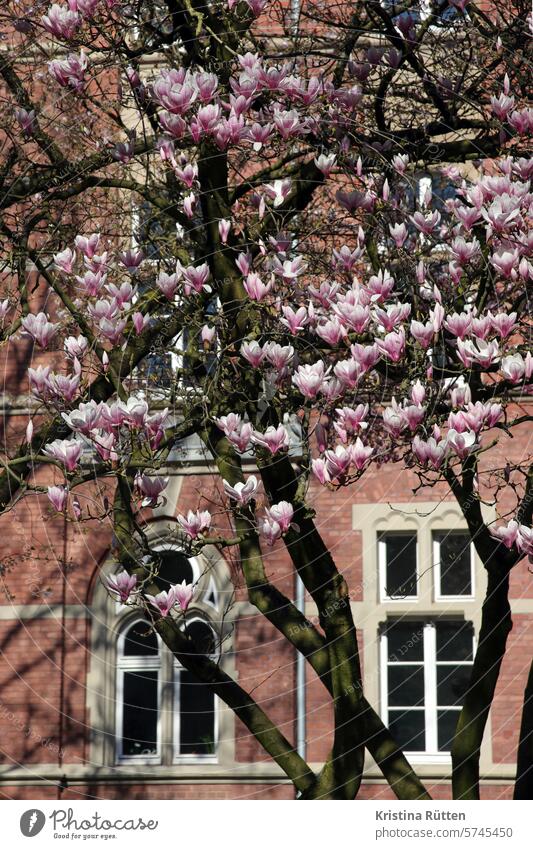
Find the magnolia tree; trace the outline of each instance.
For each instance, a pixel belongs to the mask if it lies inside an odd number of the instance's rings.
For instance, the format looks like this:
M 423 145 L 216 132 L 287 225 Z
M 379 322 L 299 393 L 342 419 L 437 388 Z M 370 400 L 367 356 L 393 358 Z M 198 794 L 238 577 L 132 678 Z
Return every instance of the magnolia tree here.
M 454 797 L 478 798 L 480 748 L 510 628 L 509 573 L 533 560 L 533 469 L 525 441 L 519 463 L 494 464 L 493 447 L 530 423 L 533 382 L 528 291 L 533 279 L 530 180 L 533 164 L 524 154 L 533 125 L 533 112 L 525 105 L 527 6 L 435 0 L 425 3 L 368 2 L 287 6 L 262 0 L 194 3 L 174 1 L 69 0 L 68 4 L 4 4 L 0 74 L 3 80 L 2 179 L 4 301 L 0 304 L 3 340 L 31 339 L 28 379 L 31 412 L 23 442 L 6 441 L 0 485 L 2 510 L 39 491 L 72 523 L 93 519 L 112 524 L 122 571 L 107 581 L 111 595 L 140 609 L 176 657 L 235 712 L 305 798 L 355 798 L 361 782 L 365 747 L 401 799 L 429 799 L 422 782 L 364 694 L 349 589 L 323 539 L 308 493 L 311 482 L 330 491 L 358 485 L 368 468 L 386 463 L 416 471 L 420 489 L 444 485 L 457 499 L 489 579 L 476 655 L 452 747 Z M 183 583 L 162 592 L 157 579 L 158 561 L 145 532 L 147 511 L 164 500 L 169 463 L 180 466 L 174 448 L 194 435 L 221 474 L 221 501 L 175 517 L 176 535 L 192 555 L 209 545 L 236 552 L 250 602 L 308 662 L 332 697 L 334 742 L 323 768 L 316 774 L 256 701 L 212 659 L 194 650 L 181 624 L 196 587 Z M 282 544 L 319 613 L 315 625 L 267 577 L 264 560 L 271 546 Z M 516 796 L 532 798 L 531 685 L 526 695 Z M 106 482 L 113 499 L 85 500 L 86 484 Z M 482 505 L 494 505 L 500 520 L 487 525 Z M 173 353 L 171 376 L 155 366 Z M 255 473 L 243 475 L 243 454 Z

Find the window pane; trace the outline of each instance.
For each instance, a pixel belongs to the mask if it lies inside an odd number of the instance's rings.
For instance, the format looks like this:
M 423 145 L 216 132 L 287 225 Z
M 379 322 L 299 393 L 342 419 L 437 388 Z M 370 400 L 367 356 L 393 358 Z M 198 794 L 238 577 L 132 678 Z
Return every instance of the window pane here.
M 186 625 L 185 632 L 193 642 L 197 650 L 197 653 L 211 655 L 215 653 L 215 639 L 213 631 L 207 624 L 199 620 L 196 620 Z
M 438 747 L 439 751 L 450 751 L 460 711 L 458 710 L 438 710 Z
M 444 621 L 436 623 L 437 661 L 466 661 L 473 660 L 473 627 L 471 622 Z
M 183 670 L 180 674 L 180 754 L 208 755 L 215 753 L 215 722 L 214 695 L 203 682 L 199 682 L 190 672 Z
M 388 671 L 388 682 L 389 704 L 395 706 L 423 706 L 424 702 L 424 670 L 422 666 L 389 666 Z
M 155 754 L 157 750 L 158 690 L 158 671 L 152 671 L 132 672 L 128 671 L 123 673 L 123 755 L 138 755 Z
M 425 715 L 423 710 L 411 710 L 407 711 L 389 710 L 389 728 L 399 747 L 407 751 L 425 751 Z
M 472 595 L 471 538 L 467 533 L 447 533 L 439 534 L 437 538 L 440 543 L 440 584 L 439 591 L 441 596 L 451 596 Z
M 458 705 L 462 705 L 463 699 L 469 683 L 472 666 L 470 664 L 461 666 L 447 666 L 437 665 L 437 704 L 443 706 Z
M 417 594 L 416 577 L 416 535 L 387 534 L 384 538 L 386 550 L 386 592 L 389 597 L 396 597 L 414 596 Z
M 123 652 L 124 656 L 135 656 L 158 655 L 158 645 L 157 638 L 155 633 L 148 623 L 138 622 L 131 626 L 126 635 L 125 639 Z
M 190 562 L 183 552 L 169 549 L 164 551 L 157 552 L 159 561 L 159 570 L 156 582 L 160 590 L 168 591 L 170 585 L 181 583 L 185 580 L 187 584 L 193 583 L 193 570 Z
M 399 621 L 392 624 L 387 628 L 388 648 L 388 661 L 403 661 L 407 662 L 423 660 L 423 623 Z

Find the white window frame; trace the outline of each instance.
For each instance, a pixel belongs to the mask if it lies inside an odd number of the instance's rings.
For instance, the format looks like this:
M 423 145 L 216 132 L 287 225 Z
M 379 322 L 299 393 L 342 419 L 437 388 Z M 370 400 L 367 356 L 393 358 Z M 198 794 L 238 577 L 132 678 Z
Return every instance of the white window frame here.
M 136 623 L 149 627 L 148 623 L 141 619 L 137 620 L 128 620 L 120 632 L 117 643 L 116 679 L 115 760 L 117 764 L 135 763 L 140 764 L 161 764 L 162 742 L 162 715 L 163 671 L 162 644 L 159 636 L 155 634 L 158 647 L 158 655 L 124 656 L 124 645 L 127 634 Z M 123 719 L 124 697 L 124 674 L 128 671 L 158 671 L 157 706 L 157 747 L 155 754 L 129 755 L 123 754 Z
M 432 543 L 434 586 L 434 596 L 436 602 L 446 602 L 455 601 L 459 602 L 475 600 L 475 549 L 471 540 L 469 545 L 470 563 L 471 593 L 462 595 L 442 595 L 441 590 L 440 549 L 441 541 L 438 536 L 447 535 L 462 534 L 468 536 L 468 531 L 460 529 L 446 530 L 434 530 L 432 534 Z
M 378 568 L 380 602 L 386 602 L 391 604 L 418 601 L 419 597 L 418 593 L 419 571 L 419 544 L 418 533 L 416 530 L 396 531 L 388 529 L 377 532 Z M 416 541 L 415 548 L 415 572 L 416 580 L 415 585 L 417 591 L 415 595 L 395 596 L 389 596 L 386 591 L 387 585 L 387 551 L 386 536 L 414 536 Z
M 218 763 L 219 737 L 219 701 L 218 696 L 214 695 L 214 753 L 202 755 L 194 754 L 184 754 L 180 752 L 181 705 L 181 673 L 183 668 L 175 658 L 173 664 L 173 712 L 172 731 L 173 753 L 173 763 Z M 188 620 L 187 624 L 191 624 L 196 621 L 201 622 L 210 628 L 216 640 L 216 634 L 210 623 L 197 615 Z M 216 659 L 212 655 L 211 659 Z
M 413 763 L 424 764 L 451 764 L 451 753 L 438 750 L 438 710 L 455 710 L 459 714 L 462 707 L 439 706 L 437 699 L 436 625 L 439 620 L 435 619 L 418 620 L 423 627 L 423 661 L 388 661 L 388 633 L 386 627 L 380 635 L 380 671 L 381 713 L 384 724 L 389 727 L 388 666 L 422 666 L 424 673 L 424 707 L 402 706 L 391 706 L 389 710 L 413 710 L 424 713 L 425 743 L 425 751 L 414 751 L 406 749 L 405 754 Z M 439 666 L 473 666 L 473 659 L 469 661 L 438 661 Z M 473 632 L 472 658 L 476 657 L 476 639 Z M 406 621 L 417 623 L 416 617 L 406 617 Z M 466 622 L 471 621 L 457 618 L 449 621 Z

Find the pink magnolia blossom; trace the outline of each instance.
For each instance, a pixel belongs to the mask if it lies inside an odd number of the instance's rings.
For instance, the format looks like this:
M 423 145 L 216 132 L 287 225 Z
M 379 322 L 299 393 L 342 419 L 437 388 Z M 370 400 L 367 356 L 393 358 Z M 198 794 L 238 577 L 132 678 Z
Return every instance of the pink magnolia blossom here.
M 146 474 L 138 473 L 135 478 L 135 486 L 144 497 L 142 506 L 157 507 L 159 495 L 166 489 L 169 481 L 169 477 L 155 476 L 150 476 Z
M 251 437 L 253 444 L 260 446 L 266 449 L 273 455 L 284 449 L 289 448 L 289 439 L 287 431 L 283 425 L 276 427 L 270 425 L 264 433 L 254 430 Z
M 38 398 L 45 401 L 51 393 L 50 382 L 49 382 L 52 371 L 50 366 L 37 366 L 37 368 L 28 368 L 28 376 L 30 388 L 33 394 Z
M 423 441 L 418 435 L 414 437 L 412 444 L 412 449 L 419 462 L 423 465 L 429 465 L 432 469 L 437 470 L 441 467 L 447 455 L 448 447 L 446 440 L 437 441 L 434 437 L 430 437 L 427 441 Z
M 254 340 L 250 342 L 243 342 L 240 349 L 241 354 L 254 368 L 258 368 L 264 360 L 267 352 L 261 346 L 257 341 Z
M 399 362 L 404 353 L 405 347 L 405 332 L 403 327 L 397 332 L 390 332 L 382 339 L 377 339 L 376 341 L 379 348 L 392 362 Z
M 192 583 L 188 585 L 184 579 L 180 584 L 175 585 L 170 589 L 174 589 L 175 598 L 181 610 L 185 612 L 189 606 L 194 594 L 194 586 Z
M 331 479 L 328 469 L 327 460 L 321 458 L 317 458 L 312 460 L 311 466 L 314 474 L 322 485 L 329 483 Z
M 500 352 L 498 344 L 495 340 L 488 342 L 484 340 L 475 338 L 471 340 L 464 341 L 459 338 L 457 341 L 457 351 L 460 359 L 466 367 L 470 367 L 474 362 L 486 368 L 496 363 L 500 358 Z
M 326 178 L 330 176 L 331 172 L 334 167 L 336 163 L 337 158 L 335 154 L 331 154 L 327 155 L 321 153 L 317 158 L 313 159 L 316 166 Z
M 223 244 L 226 244 L 231 230 L 231 221 L 225 219 L 221 219 L 218 224 L 218 227 L 220 238 Z
M 75 374 L 71 376 L 51 373 L 48 383 L 49 384 L 50 392 L 57 397 L 67 402 L 71 402 L 78 392 L 80 384 L 80 374 Z
M 399 224 L 397 223 L 393 225 L 389 225 L 389 230 L 397 248 L 401 248 L 406 240 L 408 232 L 405 224 L 403 223 Z
M 282 308 L 283 316 L 280 320 L 280 323 L 287 327 L 292 335 L 296 335 L 305 328 L 308 321 L 308 310 L 302 305 L 295 310 L 290 306 L 284 305 Z
M 48 69 L 50 73 L 61 86 L 73 88 L 75 91 L 79 91 L 83 88 L 85 80 L 85 75 L 88 65 L 88 60 L 82 49 L 79 55 L 75 54 L 69 54 L 65 60 L 56 59 L 52 60 L 48 63 Z
M 161 271 L 156 281 L 156 285 L 169 301 L 173 299 L 178 285 L 178 273 L 169 274 Z
M 501 367 L 501 371 L 505 379 L 514 384 L 521 382 L 524 378 L 529 379 L 531 376 L 531 371 L 527 375 L 526 362 L 520 353 L 516 353 L 502 358 Z
M 356 386 L 361 376 L 361 370 L 359 364 L 356 359 L 352 358 L 351 358 L 337 362 L 334 367 L 334 373 L 343 386 L 353 390 Z
M 258 482 L 256 477 L 251 475 L 245 483 L 240 481 L 233 486 L 228 482 L 224 478 L 223 483 L 224 490 L 227 495 L 240 506 L 246 505 L 254 496 L 258 488 Z
M 291 345 L 283 346 L 277 343 L 266 343 L 263 347 L 265 351 L 266 357 L 271 364 L 279 371 L 281 371 L 287 367 L 294 356 L 295 350 Z
M 351 446 L 346 448 L 338 444 L 334 450 L 327 450 L 325 453 L 326 469 L 330 479 L 337 479 L 345 477 L 348 473 L 353 460 L 352 454 L 350 450 Z
M 187 535 L 194 539 L 208 530 L 211 524 L 211 514 L 207 511 L 195 511 L 189 510 L 186 517 L 180 514 L 176 517 L 178 522 Z
M 346 407 L 336 409 L 337 419 L 334 423 L 334 428 L 344 444 L 348 441 L 348 436 L 364 430 L 368 427 L 368 422 L 363 420 L 368 416 L 369 408 L 368 404 L 359 404 L 356 408 Z
M 292 181 L 288 178 L 283 180 L 276 180 L 271 184 L 265 185 L 264 189 L 266 194 L 273 202 L 274 209 L 275 208 L 279 207 L 290 193 L 292 185 Z
M 242 283 L 248 295 L 252 300 L 261 301 L 269 294 L 272 288 L 273 284 L 272 280 L 271 280 L 265 284 L 256 272 L 250 272 Z
M 44 28 L 51 34 L 62 39 L 69 40 L 73 38 L 81 23 L 80 15 L 77 12 L 54 3 L 48 10 L 47 14 L 41 18 L 41 22 Z
M 62 251 L 54 255 L 53 259 L 56 266 L 66 274 L 72 274 L 76 259 L 76 252 L 69 248 L 67 248 Z
M 57 512 L 62 512 L 65 510 L 68 499 L 68 488 L 62 485 L 58 486 L 54 485 L 48 487 L 47 497 L 50 501 Z
M 360 438 L 358 436 L 355 443 L 350 446 L 350 451 L 353 463 L 357 470 L 361 472 L 374 453 L 374 448 L 370 446 L 365 446 Z
M 495 315 L 489 314 L 488 318 L 493 329 L 500 337 L 502 339 L 506 339 L 511 334 L 515 327 L 517 322 L 517 315 L 516 311 L 511 313 L 499 313 Z
M 58 329 L 59 325 L 49 322 L 47 315 L 43 311 L 35 315 L 30 313 L 22 319 L 21 324 L 24 332 L 32 338 L 40 347 L 44 349 L 48 346 Z
M 82 360 L 88 350 L 89 344 L 87 338 L 80 334 L 78 337 L 70 336 L 65 339 L 64 344 L 64 349 L 67 356 L 71 359 L 77 358 L 78 360 Z
M 67 471 L 72 472 L 77 467 L 82 449 L 81 443 L 75 440 L 66 440 L 57 439 L 48 444 L 44 448 L 44 453 L 62 463 L 65 467 Z
M 435 331 L 432 323 L 428 323 L 424 324 L 416 320 L 412 320 L 410 327 L 411 334 L 420 345 L 426 350 L 431 344 L 435 335 Z
M 324 361 L 320 360 L 311 365 L 307 365 L 299 366 L 296 373 L 292 376 L 292 381 L 304 397 L 311 399 L 316 398 L 324 383 L 326 372 Z
M 469 455 L 471 453 L 479 448 L 479 445 L 476 440 L 476 434 L 472 431 L 465 431 L 460 433 L 456 430 L 452 428 L 447 432 L 447 443 L 460 459 L 465 460 Z
M 510 520 L 506 526 L 502 526 L 495 528 L 490 528 L 490 532 L 492 536 L 500 541 L 510 550 L 516 542 L 519 530 L 519 523 L 515 520 Z
M 197 267 L 191 266 L 183 267 L 178 259 L 176 268 L 179 275 L 183 277 L 184 282 L 183 287 L 185 295 L 189 296 L 191 291 L 200 292 L 205 288 L 210 275 L 209 267 L 206 262 Z
M 75 245 L 82 253 L 86 258 L 91 259 L 95 256 L 100 242 L 100 233 L 93 233 L 88 236 L 77 235 L 75 239 Z
M 125 569 L 115 575 L 109 576 L 106 579 L 105 583 L 108 589 L 113 595 L 117 596 L 119 601 L 123 604 L 127 603 L 132 593 L 135 589 L 137 585 L 137 577 L 134 575 L 130 575 Z
M 223 431 L 226 437 L 231 433 L 240 430 L 242 423 L 241 415 L 234 413 L 230 413 L 228 414 L 214 419 L 215 423 L 219 429 Z
M 150 323 L 150 314 L 143 314 L 137 311 L 132 315 L 132 321 L 135 331 L 137 335 L 141 334 L 144 330 Z
M 418 405 L 422 405 L 425 399 L 426 395 L 426 390 L 418 378 L 417 381 L 412 385 L 411 392 L 411 398 L 414 404 Z
M 268 519 L 273 523 L 277 523 L 281 530 L 281 534 L 286 534 L 293 523 L 294 511 L 293 505 L 286 501 L 280 501 L 265 510 Z
M 177 602 L 176 587 L 171 586 L 168 591 L 162 591 L 155 596 L 146 593 L 146 597 L 150 604 L 159 611 L 162 617 L 166 618 Z
M 281 528 L 277 522 L 264 519 L 261 525 L 261 532 L 269 546 L 273 546 L 277 540 L 281 538 L 282 534 Z
M 129 249 L 119 254 L 119 261 L 131 274 L 135 274 L 138 270 L 144 259 L 143 251 L 139 249 Z
M 528 555 L 531 561 L 533 558 L 533 529 L 520 523 L 516 538 L 516 543 L 519 550 L 523 553 Z
M 248 422 L 244 422 L 235 430 L 232 431 L 227 434 L 227 439 L 236 449 L 239 453 L 243 453 L 248 450 L 252 437 L 252 425 Z

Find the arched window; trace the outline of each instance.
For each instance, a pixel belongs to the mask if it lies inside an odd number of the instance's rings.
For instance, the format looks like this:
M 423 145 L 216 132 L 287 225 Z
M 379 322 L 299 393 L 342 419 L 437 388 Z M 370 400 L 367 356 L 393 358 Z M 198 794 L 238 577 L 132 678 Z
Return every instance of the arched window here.
M 206 766 L 206 775 L 212 767 L 232 763 L 234 758 L 234 714 L 178 662 L 134 604 L 123 605 L 106 589 L 106 577 L 120 571 L 122 567 L 110 560 L 104 566 L 96 584 L 91 606 L 89 681 L 87 689 L 87 709 L 91 729 L 90 762 L 110 767 L 149 764 L 161 775 L 185 774 L 196 763 L 195 769 Z M 161 591 L 184 580 L 194 584 L 194 595 L 185 617 L 176 609 L 177 623 L 189 633 L 198 650 L 213 658 L 231 676 L 234 672 L 233 632 L 236 613 L 231 572 L 218 550 L 208 546 L 197 556 L 191 557 L 184 552 L 178 534 L 169 534 L 166 520 L 151 527 L 150 542 L 154 558 L 154 580 Z
M 129 621 L 119 634 L 117 650 L 116 715 L 116 758 L 119 763 L 136 762 L 170 763 L 185 760 L 216 760 L 218 730 L 217 701 L 212 691 L 176 660 L 145 620 Z M 202 619 L 196 618 L 187 622 L 184 629 L 199 652 L 213 657 L 217 651 L 217 638 L 211 625 Z
M 132 619 L 127 609 L 117 604 L 116 611 L 120 615 L 125 611 L 125 619 L 118 632 L 116 656 L 116 672 L 115 759 L 117 763 L 139 762 L 167 764 L 196 761 L 215 762 L 217 758 L 219 705 L 211 690 L 178 662 L 146 621 L 139 617 Z M 196 651 L 214 658 L 220 653 L 223 644 L 219 629 L 224 612 L 218 608 L 221 602 L 212 563 L 196 558 L 190 558 L 175 545 L 153 549 L 157 558 L 155 582 L 161 591 L 184 581 L 194 584 L 195 590 L 193 601 L 184 619 L 180 614 L 178 621 Z
M 174 717 L 174 755 L 176 760 L 196 758 L 215 758 L 217 743 L 217 725 L 216 700 L 214 695 L 204 683 L 199 681 L 193 674 L 175 662 L 174 677 L 175 708 Z M 204 620 L 196 619 L 186 624 L 186 632 L 202 654 L 213 656 L 216 651 L 216 639 L 212 628 Z
M 162 703 L 161 654 L 159 639 L 155 633 L 145 621 L 135 621 L 122 631 L 119 637 L 117 655 L 117 725 L 116 741 L 117 759 L 121 761 L 135 759 L 159 761 L 161 753 L 161 728 L 160 715 Z

